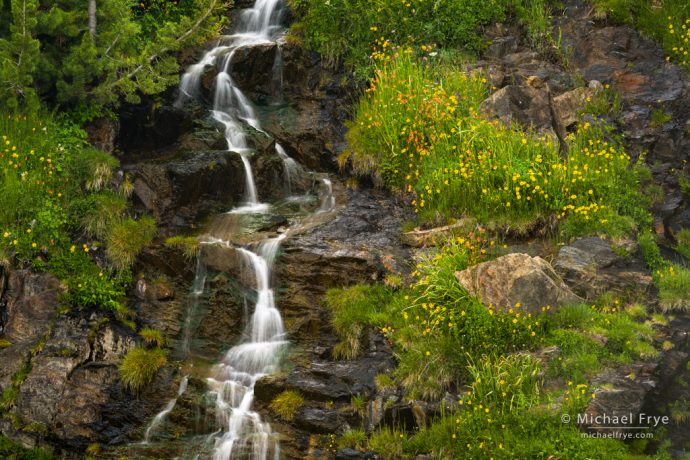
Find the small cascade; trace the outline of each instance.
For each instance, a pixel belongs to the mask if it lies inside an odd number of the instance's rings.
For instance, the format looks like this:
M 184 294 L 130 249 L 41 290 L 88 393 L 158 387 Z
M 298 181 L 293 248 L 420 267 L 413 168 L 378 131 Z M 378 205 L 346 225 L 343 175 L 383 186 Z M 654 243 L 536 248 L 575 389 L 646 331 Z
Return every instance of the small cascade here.
M 183 336 L 180 348 L 184 356 L 190 352 L 190 344 L 194 327 L 194 322 L 198 314 L 200 299 L 203 294 L 206 282 L 207 275 L 207 271 L 202 259 L 201 253 L 198 254 L 196 265 L 195 276 L 189 296 L 188 301 L 188 305 L 185 319 L 183 327 Z
M 275 97 L 273 104 L 281 104 L 283 101 L 283 95 L 284 79 L 283 72 L 284 66 L 282 44 L 277 43 L 276 55 L 274 61 L 272 71 L 273 75 L 272 82 L 272 90 Z
M 303 172 L 302 169 L 296 161 L 288 155 L 284 148 L 280 144 L 276 143 L 275 146 L 276 151 L 282 160 L 283 161 L 284 171 L 285 180 L 288 194 L 292 194 L 292 183 L 293 177 L 295 177 Z
M 177 396 L 170 400 L 163 410 L 156 415 L 146 430 L 144 440 L 141 444 L 149 444 L 151 437 L 162 423 L 165 418 L 174 408 L 180 396 L 186 392 L 189 377 L 186 374 L 182 379 L 179 386 Z
M 329 212 L 335 209 L 336 205 L 335 197 L 333 191 L 332 182 L 327 178 L 322 178 L 321 180 L 323 185 L 320 191 L 321 202 L 319 210 L 316 212 L 322 213 Z
M 250 160 L 254 152 L 249 147 L 243 125 L 248 125 L 258 131 L 263 132 L 252 104 L 231 78 L 232 61 L 235 53 L 239 48 L 272 42 L 282 30 L 280 23 L 283 10 L 281 0 L 257 0 L 254 6 L 242 11 L 234 34 L 222 37 L 214 48 L 207 52 L 198 63 L 190 66 L 182 77 L 177 105 L 182 105 L 185 101 L 199 97 L 201 78 L 209 65 L 216 65 L 218 72 L 216 77 L 211 117 L 223 126 L 228 150 L 238 153 L 241 157 L 245 172 L 245 204 L 231 212 L 240 213 L 259 213 L 266 212 L 270 206 L 259 202 Z
M 214 460 L 227 460 L 236 456 L 247 456 L 251 458 L 264 459 L 270 456 L 279 459 L 279 446 L 277 436 L 272 432 L 269 424 L 262 422 L 259 414 L 251 410 L 254 397 L 254 385 L 259 378 L 275 371 L 287 342 L 281 316 L 275 305 L 273 292 L 270 282 L 272 266 L 281 242 L 287 236 L 283 234 L 275 238 L 267 240 L 260 245 L 257 253 L 243 248 L 237 249 L 247 264 L 252 267 L 255 277 L 257 297 L 253 314 L 248 322 L 245 333 L 245 341 L 229 350 L 221 363 L 214 368 L 213 377 L 208 379 L 210 387 L 216 398 L 216 410 L 219 424 L 225 429 L 223 435 L 216 439 Z

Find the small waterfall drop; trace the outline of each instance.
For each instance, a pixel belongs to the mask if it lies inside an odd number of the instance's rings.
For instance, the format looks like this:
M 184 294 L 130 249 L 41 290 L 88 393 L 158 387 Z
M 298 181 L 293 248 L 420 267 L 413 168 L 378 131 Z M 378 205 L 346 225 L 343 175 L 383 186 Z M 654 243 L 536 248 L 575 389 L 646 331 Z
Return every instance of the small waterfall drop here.
M 186 374 L 182 379 L 179 386 L 177 396 L 170 400 L 163 410 L 156 415 L 146 430 L 143 444 L 148 444 L 150 441 L 152 436 L 168 414 L 173 410 L 179 398 L 186 391 L 188 383 L 188 377 Z
M 288 155 L 284 148 L 280 144 L 276 143 L 275 146 L 276 151 L 282 160 L 286 185 L 288 194 L 292 194 L 293 182 L 293 178 L 303 173 L 302 169 L 296 161 Z
M 333 192 L 332 182 L 327 178 L 322 178 L 322 187 L 320 192 L 321 200 L 320 207 L 317 212 L 322 213 L 329 212 L 335 209 L 336 205 L 336 201 Z
M 195 276 L 187 303 L 187 310 L 183 326 L 183 336 L 180 348 L 184 356 L 190 352 L 190 344 L 194 327 L 194 322 L 198 313 L 201 296 L 203 295 L 207 276 L 207 271 L 202 259 L 201 252 L 198 253 L 196 265 Z

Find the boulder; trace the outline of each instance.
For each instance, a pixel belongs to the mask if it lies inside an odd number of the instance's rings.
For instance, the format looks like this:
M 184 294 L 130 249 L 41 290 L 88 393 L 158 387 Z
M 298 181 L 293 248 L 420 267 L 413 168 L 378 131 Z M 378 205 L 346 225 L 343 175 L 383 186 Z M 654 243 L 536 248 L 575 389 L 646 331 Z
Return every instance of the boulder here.
M 531 128 L 556 140 L 555 122 L 552 116 L 549 91 L 547 87 L 536 87 L 533 79 L 533 85 L 529 86 L 508 85 L 495 92 L 481 104 L 480 111 L 489 117 L 497 119 L 507 126 L 517 123 L 526 128 Z
M 456 273 L 457 278 L 462 286 L 472 295 L 478 297 L 485 305 L 503 309 L 513 308 L 519 303 L 525 311 L 533 313 L 540 312 L 542 308 L 549 306 L 554 308 L 567 304 L 576 303 L 584 300 L 573 293 L 553 269 L 549 263 L 539 257 L 531 257 L 526 254 L 519 253 L 506 255 L 491 261 L 485 262 Z
M 579 87 L 575 89 L 562 94 L 553 98 L 553 108 L 555 114 L 564 128 L 567 128 L 579 121 L 579 112 L 585 105 L 597 92 L 595 89 L 588 87 Z
M 646 268 L 643 260 L 639 257 L 637 245 L 631 241 L 621 245 L 618 253 L 614 252 L 612 245 L 609 241 L 596 237 L 589 237 L 576 240 L 571 245 L 562 247 L 557 256 L 553 266 L 555 270 L 564 280 L 573 291 L 586 299 L 591 300 L 606 292 L 611 291 L 624 295 L 643 294 L 649 290 L 653 282 L 652 278 Z
M 295 416 L 294 423 L 295 426 L 311 433 L 319 433 L 323 434 L 330 433 L 335 433 L 342 430 L 345 424 L 343 422 L 337 411 L 333 410 L 314 407 L 304 407 L 299 410 Z

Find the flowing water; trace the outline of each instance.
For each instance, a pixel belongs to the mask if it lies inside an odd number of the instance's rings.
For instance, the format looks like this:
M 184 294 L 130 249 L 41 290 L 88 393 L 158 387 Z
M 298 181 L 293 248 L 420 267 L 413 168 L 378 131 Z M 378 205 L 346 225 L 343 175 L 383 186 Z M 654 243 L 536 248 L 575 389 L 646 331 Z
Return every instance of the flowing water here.
M 148 444 L 150 441 L 153 435 L 163 422 L 165 418 L 174 408 L 179 398 L 186 391 L 188 383 L 188 377 L 186 374 L 181 380 L 176 397 L 170 400 L 163 410 L 157 414 L 147 428 L 145 434 L 143 444 Z
M 212 445 L 212 457 L 216 460 L 243 459 L 280 459 L 278 436 L 253 408 L 254 387 L 258 379 L 277 370 L 288 344 L 281 315 L 276 306 L 274 293 L 271 283 L 271 272 L 282 241 L 300 224 L 296 222 L 290 229 L 279 235 L 248 246 L 240 247 L 227 240 L 225 235 L 205 235 L 200 242 L 204 245 L 218 245 L 229 250 L 229 257 L 238 256 L 243 260 L 240 279 L 252 278 L 251 287 L 256 296 L 247 299 L 254 308 L 246 324 L 242 340 L 235 346 L 229 349 L 220 362 L 212 368 L 207 379 L 208 399 L 213 401 L 218 429 L 206 438 Z M 262 129 L 253 104 L 235 84 L 231 75 L 233 56 L 238 49 L 275 41 L 283 32 L 280 22 L 283 8 L 282 0 L 257 0 L 253 7 L 241 11 L 233 34 L 224 37 L 194 65 L 190 66 L 181 80 L 179 104 L 199 96 L 201 77 L 209 66 L 216 66 L 217 72 L 210 116 L 223 126 L 228 150 L 240 155 L 245 173 L 245 203 L 231 210 L 228 217 L 266 213 L 271 212 L 271 205 L 260 201 L 250 161 L 255 153 L 249 146 L 247 130 L 255 130 L 267 135 Z M 188 353 L 194 332 L 193 319 L 197 312 L 206 282 L 206 273 L 201 254 L 197 264 L 196 275 L 189 302 L 182 341 L 182 350 Z M 288 196 L 293 192 L 293 180 L 307 174 L 279 143 L 275 143 L 275 150 L 283 162 L 285 186 Z M 327 178 L 321 178 L 320 206 L 315 213 L 330 211 L 336 206 L 331 184 Z M 146 433 L 145 443 L 176 404 L 176 397 L 154 419 Z M 273 69 L 281 75 L 274 75 L 272 80 L 282 86 L 282 58 L 279 52 Z M 197 453 L 194 458 L 204 457 L 204 453 Z

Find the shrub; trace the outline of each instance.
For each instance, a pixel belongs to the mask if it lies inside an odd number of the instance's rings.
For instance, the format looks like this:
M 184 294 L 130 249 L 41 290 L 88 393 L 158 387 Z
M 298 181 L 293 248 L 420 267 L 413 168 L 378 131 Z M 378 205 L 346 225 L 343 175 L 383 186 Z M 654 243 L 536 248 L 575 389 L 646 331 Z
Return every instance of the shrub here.
M 123 386 L 131 391 L 138 392 L 146 385 L 152 382 L 159 369 L 167 364 L 167 357 L 165 351 L 159 348 L 148 349 L 141 347 L 136 347 L 129 351 L 120 364 L 119 367 L 120 376 Z
M 275 397 L 270 406 L 279 416 L 285 420 L 289 421 L 293 419 L 297 411 L 304 403 L 304 399 L 299 392 L 292 390 L 284 390 L 282 393 Z

